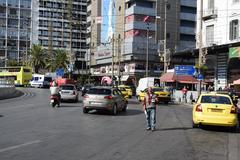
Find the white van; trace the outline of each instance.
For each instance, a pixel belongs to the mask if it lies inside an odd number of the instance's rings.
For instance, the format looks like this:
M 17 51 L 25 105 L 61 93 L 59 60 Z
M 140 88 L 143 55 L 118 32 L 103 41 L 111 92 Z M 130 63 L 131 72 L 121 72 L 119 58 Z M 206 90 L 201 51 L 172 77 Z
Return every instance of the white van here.
M 38 74 L 33 74 L 32 76 L 32 80 L 30 82 L 31 87 L 44 88 L 49 88 L 50 86 L 50 82 L 52 81 L 52 77 L 44 75 Z
M 146 78 L 141 78 L 138 83 L 138 87 L 136 89 L 136 96 L 138 96 L 140 92 L 141 91 L 142 91 L 147 88 L 151 86 L 151 87 L 155 86 L 156 87 L 160 87 L 160 78 L 156 77 L 144 77 Z

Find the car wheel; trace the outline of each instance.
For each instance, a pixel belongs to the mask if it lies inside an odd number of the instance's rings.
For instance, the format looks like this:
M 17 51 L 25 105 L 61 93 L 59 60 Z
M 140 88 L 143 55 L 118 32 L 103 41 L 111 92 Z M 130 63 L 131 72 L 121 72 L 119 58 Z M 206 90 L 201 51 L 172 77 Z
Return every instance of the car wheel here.
M 88 109 L 84 107 L 83 108 L 83 113 L 88 113 Z
M 192 127 L 194 128 L 198 128 L 199 126 L 199 125 L 194 123 L 193 121 L 192 123 Z
M 122 110 L 124 112 L 126 112 L 127 108 L 127 104 L 125 104 Z
M 112 115 L 117 115 L 117 105 L 115 105 L 117 104 L 113 105 L 112 111 Z
M 137 96 L 138 101 L 141 102 L 140 96 Z

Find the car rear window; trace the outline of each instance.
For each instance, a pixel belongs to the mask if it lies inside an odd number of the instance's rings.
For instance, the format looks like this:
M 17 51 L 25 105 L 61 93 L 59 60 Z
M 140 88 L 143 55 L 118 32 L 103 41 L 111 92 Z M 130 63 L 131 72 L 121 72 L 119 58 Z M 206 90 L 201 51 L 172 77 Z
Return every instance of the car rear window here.
M 87 94 L 91 94 L 104 95 L 110 95 L 111 94 L 111 90 L 109 89 L 94 88 L 90 88 L 87 92 Z
M 61 86 L 60 88 L 63 90 L 74 90 L 74 86 Z
M 227 97 L 223 96 L 202 96 L 201 101 L 201 103 L 210 103 L 225 104 L 231 104 L 231 100 Z

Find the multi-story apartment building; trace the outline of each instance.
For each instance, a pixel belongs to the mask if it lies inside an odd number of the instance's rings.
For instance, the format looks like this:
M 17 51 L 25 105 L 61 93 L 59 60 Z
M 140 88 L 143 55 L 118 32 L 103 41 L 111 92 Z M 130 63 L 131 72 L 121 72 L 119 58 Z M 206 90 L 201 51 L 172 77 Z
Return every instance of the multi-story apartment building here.
M 71 63 L 75 64 L 76 68 L 83 73 L 87 72 L 82 70 L 85 69 L 86 65 L 86 50 L 87 48 L 86 43 L 87 33 L 86 29 L 87 19 L 87 0 L 33 0 L 33 36 L 32 43 L 38 43 L 44 47 L 50 50 L 59 49 L 66 49 L 69 53 L 71 58 L 70 59 Z
M 19 62 L 24 61 L 26 57 L 26 52 L 30 45 L 32 23 L 31 4 L 32 0 L 0 0 L 0 66 L 5 66 L 7 65 L 7 61 L 12 60 L 16 60 Z
M 134 77 L 134 79 L 138 79 L 146 75 L 151 76 L 159 76 L 163 70 L 163 63 L 159 61 L 161 59 L 159 55 L 163 56 L 163 45 L 166 41 L 166 46 L 169 51 L 168 53 L 172 54 L 176 51 L 195 48 L 195 30 L 196 0 L 168 0 L 167 2 L 164 0 L 119 0 L 113 1 L 109 0 L 109 3 L 101 4 L 101 7 L 98 6 L 98 15 L 90 15 L 93 17 L 102 16 L 102 23 L 99 27 L 101 32 L 106 33 L 99 36 L 104 36 L 112 32 L 109 31 L 114 31 L 114 36 L 108 35 L 108 41 L 101 41 L 105 45 L 100 45 L 95 52 L 94 58 L 96 63 L 92 66 L 94 69 L 92 73 L 96 75 L 119 75 L 127 77 Z M 105 15 L 109 17 L 114 21 L 114 25 L 109 25 L 104 19 Z M 99 8 L 112 8 L 105 5 L 112 5 L 114 9 L 105 13 Z M 96 5 L 96 1 L 91 1 L 89 8 L 91 11 L 91 6 Z M 93 31 L 91 35 L 98 36 L 100 35 Z M 146 65 L 148 62 L 148 73 L 146 70 Z M 111 30 L 105 28 L 106 24 Z M 113 67 L 114 72 L 111 71 Z M 165 25 L 166 27 L 166 33 L 165 30 Z
M 198 6 L 197 11 L 197 48 L 203 48 L 203 53 L 206 58 L 206 64 L 208 67 L 208 72 L 205 77 L 213 81 L 215 85 L 215 89 L 222 88 L 233 82 L 233 80 L 240 78 L 240 69 L 239 64 L 240 62 L 238 58 L 231 58 L 231 48 L 236 47 L 236 51 L 239 49 L 238 46 L 240 46 L 239 24 L 240 20 L 240 0 L 224 0 L 220 1 L 216 0 L 198 0 L 197 2 Z

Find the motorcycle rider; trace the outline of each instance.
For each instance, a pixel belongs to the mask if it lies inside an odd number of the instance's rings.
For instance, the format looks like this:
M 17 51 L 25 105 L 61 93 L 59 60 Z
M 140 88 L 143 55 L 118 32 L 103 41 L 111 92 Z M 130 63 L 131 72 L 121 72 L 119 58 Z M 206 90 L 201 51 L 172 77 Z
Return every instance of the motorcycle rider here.
M 58 106 L 60 106 L 60 105 L 61 96 L 59 92 L 60 91 L 58 86 L 56 82 L 54 81 L 53 80 L 52 85 L 50 88 L 50 92 L 51 96 L 57 96 L 58 98 Z

